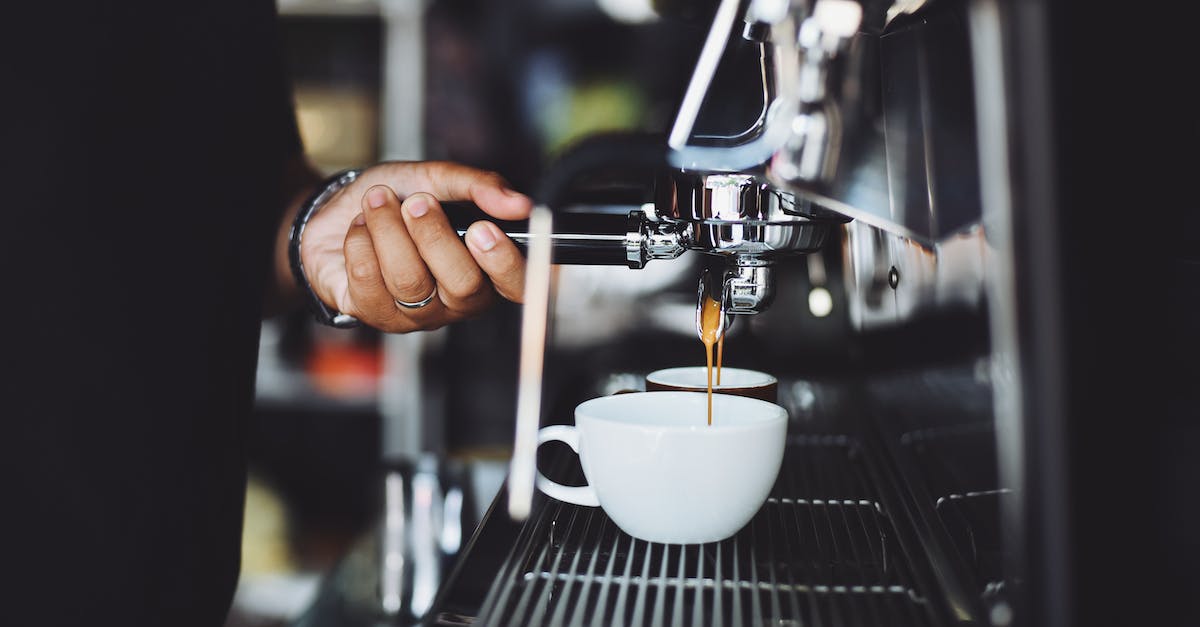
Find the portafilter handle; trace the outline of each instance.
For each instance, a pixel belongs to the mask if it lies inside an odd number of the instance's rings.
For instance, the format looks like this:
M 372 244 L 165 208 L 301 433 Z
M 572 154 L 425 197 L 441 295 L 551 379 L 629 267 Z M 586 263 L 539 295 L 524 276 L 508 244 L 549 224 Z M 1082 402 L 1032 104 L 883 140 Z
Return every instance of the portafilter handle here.
M 690 229 L 686 223 L 650 220 L 644 211 L 632 210 L 627 213 L 607 213 L 559 212 L 554 214 L 553 231 L 551 235 L 552 263 L 574 265 L 619 265 L 640 269 L 651 259 L 671 259 L 679 256 L 689 247 L 691 239 Z M 525 254 L 531 237 L 528 220 L 512 221 L 499 220 L 488 215 L 471 202 L 443 202 L 443 207 L 453 228 L 463 237 L 470 225 L 480 220 L 486 220 L 496 224 Z

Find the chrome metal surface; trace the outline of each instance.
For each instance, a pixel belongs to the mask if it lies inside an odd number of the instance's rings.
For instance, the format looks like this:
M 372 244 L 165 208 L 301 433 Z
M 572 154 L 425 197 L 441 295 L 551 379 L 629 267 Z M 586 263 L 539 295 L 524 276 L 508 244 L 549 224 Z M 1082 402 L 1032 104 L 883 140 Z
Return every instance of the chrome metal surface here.
M 913 320 L 921 315 L 950 309 L 979 310 L 983 308 L 986 290 L 985 277 L 997 252 L 983 227 L 978 225 L 949 235 L 929 244 L 893 234 L 860 221 L 856 221 L 841 226 L 840 242 L 849 317 L 853 328 L 864 330 L 896 326 Z
M 861 444 L 852 437 L 837 435 L 790 436 L 783 467 L 775 488 L 756 518 L 734 537 L 718 543 L 699 545 L 664 545 L 636 540 L 618 530 L 600 509 L 543 501 L 535 516 L 525 524 L 509 558 L 493 582 L 475 623 L 493 625 L 690 625 L 923 625 L 936 623 L 930 604 L 899 541 L 891 516 L 879 498 Z
M 478 465 L 441 461 L 437 455 L 425 454 L 418 461 L 389 464 L 383 482 L 383 510 L 381 518 L 352 544 L 329 572 L 323 574 L 316 597 L 302 615 L 287 623 L 291 627 L 410 625 L 422 624 L 429 616 L 440 588 L 463 547 L 463 530 L 474 528 L 478 522 L 473 475 L 481 469 Z
M 886 7 L 867 6 L 876 15 L 864 15 L 863 5 L 853 0 L 819 0 L 815 3 L 759 1 L 750 4 L 747 20 L 770 28 L 772 74 L 765 78 L 775 96 L 762 119 L 763 130 L 756 139 L 717 155 L 704 154 L 705 147 L 686 146 L 687 134 L 710 85 L 715 63 L 699 64 L 688 91 L 701 93 L 685 101 L 671 135 L 672 162 L 683 169 L 732 172 L 767 165 L 767 176 L 776 186 L 798 192 L 836 211 L 904 231 L 909 227 L 901 220 L 895 220 L 888 202 L 887 153 L 876 123 L 880 114 L 871 97 L 879 88 L 878 64 L 874 60 L 876 34 L 861 34 L 863 24 L 882 23 Z M 716 19 L 705 47 L 719 54 L 716 34 L 726 23 Z
M 775 292 L 775 284 L 772 266 L 764 260 L 752 257 L 744 256 L 738 258 L 736 264 L 730 270 L 725 280 L 725 292 L 728 311 L 733 314 L 753 314 L 766 310 L 774 300 Z
M 811 216 L 805 214 L 803 205 L 797 206 L 797 201 L 791 193 L 774 188 L 761 175 L 745 174 L 674 172 L 668 177 L 660 177 L 658 184 L 661 189 L 655 209 L 659 217 L 691 221 L 786 223 L 813 221 Z
M 643 268 L 651 259 L 673 259 L 684 253 L 692 243 L 691 226 L 685 222 L 652 220 L 641 209 L 627 213 L 621 232 L 599 232 L 583 230 L 601 225 L 571 225 L 569 219 L 579 214 L 560 214 L 559 223 L 568 222 L 563 231 L 550 234 L 554 263 L 584 265 L 624 265 L 636 269 Z M 506 223 L 502 227 L 505 234 L 519 246 L 527 249 L 533 236 L 528 226 L 521 223 Z M 465 237 L 470 224 L 460 224 L 455 226 L 458 237 Z M 611 228 L 612 224 L 606 223 L 601 226 Z M 572 227 L 580 232 L 571 232 Z
M 381 542 L 382 553 L 380 579 L 381 608 L 388 614 L 397 615 L 403 608 L 403 594 L 406 587 L 404 579 L 406 546 L 405 541 L 408 513 L 405 501 L 404 478 L 399 472 L 392 472 L 385 477 L 384 521 Z
M 655 210 L 661 220 L 689 224 L 692 235 L 691 247 L 704 252 L 741 258 L 747 256 L 763 257 L 810 252 L 821 247 L 831 227 L 846 221 L 842 217 L 796 201 L 792 194 L 775 189 L 759 176 L 748 174 L 701 174 L 677 172 L 659 178 Z
M 696 237 L 693 247 L 713 254 L 726 256 L 749 255 L 756 256 L 783 255 L 812 252 L 820 248 L 824 243 L 833 225 L 826 222 L 799 222 L 791 224 L 701 222 L 693 225 Z
M 784 147 L 773 156 L 769 169 L 771 176 L 784 180 L 794 189 L 812 189 L 811 184 L 821 185 L 836 173 L 842 164 L 840 153 L 847 127 L 860 123 L 854 116 L 847 119 L 840 107 L 841 85 L 837 84 L 840 59 L 862 21 L 862 8 L 857 2 L 842 0 L 819 0 L 808 16 L 793 15 L 799 25 L 792 39 L 793 25 L 780 26 L 780 34 L 789 38 L 780 42 L 780 53 L 799 58 L 794 74 L 780 81 L 790 88 L 783 97 L 795 100 L 796 114 L 790 123 L 791 133 Z
M 432 607 L 434 598 L 443 579 L 445 556 L 457 554 L 461 543 L 461 490 L 456 488 L 450 491 L 444 489 L 437 455 L 425 454 L 411 467 L 389 471 L 384 480 L 384 508 L 382 524 L 379 531 L 378 602 L 383 613 L 398 620 L 413 621 L 423 618 Z
M 691 225 L 686 223 L 661 221 L 663 222 L 643 222 L 640 251 L 645 259 L 674 259 L 690 248 L 693 240 Z
M 780 187 L 796 192 L 854 218 L 877 219 L 889 223 L 888 182 L 884 165 L 887 161 L 885 146 L 872 126 L 878 111 L 872 111 L 869 99 L 879 79 L 877 64 L 870 62 L 877 49 L 874 36 L 857 32 L 865 19 L 860 3 L 837 0 L 819 0 L 809 13 L 799 2 L 772 25 L 772 40 L 777 47 L 776 81 L 781 100 L 792 101 L 788 138 L 767 164 L 767 178 Z
M 430 609 L 443 576 L 442 568 L 441 539 L 443 531 L 444 497 L 438 474 L 437 460 L 432 456 L 426 456 L 419 463 L 412 480 L 412 520 L 410 541 L 411 545 L 413 578 L 410 605 L 413 616 L 424 617 Z
M 965 8 L 969 3 L 945 4 L 930 12 L 924 2 L 863 3 L 862 27 L 841 40 L 840 48 L 810 45 L 822 39 L 803 31 L 816 20 L 825 2 L 818 2 L 811 17 L 803 18 L 795 8 L 791 17 L 774 24 L 772 34 L 782 61 L 776 63 L 776 82 L 781 98 L 791 93 L 798 103 L 789 138 L 768 164 L 766 178 L 777 186 L 847 216 L 927 244 L 980 219 L 979 177 L 971 53 Z M 851 31 L 837 26 L 839 36 Z M 792 24 L 801 24 L 793 37 Z
M 726 39 L 736 21 L 740 0 L 722 0 L 718 8 L 708 35 L 705 41 L 668 139 L 668 144 L 675 149 L 683 148 L 691 136 L 693 128 L 708 90 L 724 52 Z
M 1066 415 L 1069 403 L 1064 397 L 1063 329 L 1059 258 L 1052 243 L 1063 241 L 1055 231 L 1055 220 L 1041 220 L 1037 231 L 1021 231 L 1018 213 L 1054 207 L 1056 194 L 1052 183 L 1055 164 L 1049 156 L 1048 129 L 1036 123 L 1038 115 L 1026 120 L 1011 94 L 1021 80 L 1035 86 L 1021 94 L 1029 111 L 1049 111 L 1046 68 L 1032 69 L 1029 41 L 1047 47 L 1048 34 L 1036 31 L 1027 39 L 1016 38 L 1004 25 L 1006 8 L 1000 2 L 985 0 L 972 2 L 968 14 L 977 112 L 983 212 L 996 252 L 987 280 L 989 319 L 994 346 L 992 368 L 995 385 L 996 444 L 1001 481 L 1019 491 L 1019 498 L 1003 501 L 1002 515 L 1020 572 L 1042 571 L 1045 589 L 1029 593 L 1027 612 L 1050 624 L 1073 623 L 1077 596 L 1071 588 L 1072 541 L 1060 507 L 1070 496 L 1064 492 L 1068 464 L 1063 455 L 1049 452 L 1068 448 L 1064 421 L 1051 419 Z M 1038 269 L 1025 286 L 1018 283 L 1019 250 L 1033 256 L 1023 261 Z M 1022 304 L 1021 296 L 1035 296 L 1040 308 L 1035 316 Z M 1037 16 L 1030 25 L 1045 24 L 1046 16 Z M 1049 9 L 1034 6 L 1028 17 Z M 1014 79 L 1015 67 L 1027 70 Z M 1027 475 L 1031 468 L 1039 469 L 1037 475 Z M 1023 56 L 1011 53 L 1022 48 Z
M 767 161 L 771 155 L 787 138 L 787 127 L 791 119 L 790 100 L 775 97 L 774 68 L 775 57 L 771 48 L 762 42 L 766 37 L 762 16 L 767 14 L 750 7 L 743 31 L 746 40 L 759 42 L 762 75 L 763 107 L 757 118 L 744 130 L 734 135 L 693 137 L 694 125 L 707 98 L 714 76 L 738 17 L 740 0 L 721 0 L 668 138 L 668 144 L 671 149 L 667 159 L 676 167 L 696 171 L 736 172 L 757 167 Z M 707 144 L 699 144 L 693 141 L 699 139 Z

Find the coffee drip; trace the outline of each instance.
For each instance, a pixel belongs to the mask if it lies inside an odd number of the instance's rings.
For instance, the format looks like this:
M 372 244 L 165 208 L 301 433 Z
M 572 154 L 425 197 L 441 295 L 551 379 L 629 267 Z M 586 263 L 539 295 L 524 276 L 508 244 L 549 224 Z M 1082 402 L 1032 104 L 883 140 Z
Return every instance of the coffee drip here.
M 716 384 L 720 386 L 721 380 L 720 375 L 723 356 L 723 346 L 726 327 L 726 314 L 723 295 L 719 298 L 713 298 L 709 285 L 710 274 L 706 271 L 701 276 L 697 309 L 697 332 L 706 352 L 708 409 L 707 416 L 707 424 L 712 425 L 712 406 L 714 359 L 713 350 L 716 346 Z

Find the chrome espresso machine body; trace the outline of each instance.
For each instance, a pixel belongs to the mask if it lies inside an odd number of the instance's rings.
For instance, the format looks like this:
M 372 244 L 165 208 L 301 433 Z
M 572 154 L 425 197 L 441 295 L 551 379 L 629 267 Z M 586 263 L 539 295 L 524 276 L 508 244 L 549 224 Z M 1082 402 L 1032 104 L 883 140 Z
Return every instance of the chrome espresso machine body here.
M 392 624 L 465 625 L 1093 625 L 1136 604 L 1096 606 L 1087 597 L 1116 587 L 1087 557 L 1105 549 L 1120 569 L 1141 563 L 1103 536 L 1123 519 L 1107 514 L 1089 479 L 1103 476 L 1116 486 L 1132 481 L 1104 464 L 1079 466 L 1099 454 L 1069 434 L 1099 404 L 1081 391 L 1102 380 L 1080 334 L 1107 332 L 1111 314 L 1096 306 L 1095 291 L 1073 291 L 1068 273 L 1110 251 L 1073 244 L 1063 225 L 1081 216 L 1081 198 L 1061 192 L 1060 171 L 1092 158 L 1090 144 L 1064 144 L 1063 103 L 1051 97 L 1047 70 L 1071 55 L 1051 45 L 1077 24 L 1038 2 L 1006 3 L 983 0 L 720 0 L 673 125 L 665 136 L 599 138 L 567 156 L 547 173 L 532 220 L 503 227 L 527 251 L 529 263 L 513 458 L 506 484 L 438 587 L 436 598 L 417 613 L 401 602 L 387 616 Z M 644 266 L 697 257 L 720 280 L 719 296 L 748 357 L 742 364 L 779 375 L 780 402 L 790 413 L 787 449 L 777 485 L 756 518 L 731 540 L 700 546 L 651 545 L 622 534 L 600 510 L 557 502 L 534 491 L 535 468 L 566 484 L 583 480 L 574 453 L 536 448 L 536 429 L 549 421 L 570 421 L 572 404 L 611 390 L 603 381 L 554 397 L 543 386 L 549 375 L 581 362 L 619 364 L 628 381 L 659 365 L 644 343 L 607 361 L 594 352 L 565 365 L 547 349 L 552 262 Z M 724 107 L 723 60 L 735 45 L 757 48 L 761 108 L 741 123 L 709 129 L 704 112 Z M 637 181 L 626 211 L 592 216 L 574 209 L 578 190 L 606 177 Z M 1099 443 L 1114 444 L 1117 431 L 1099 418 L 1086 426 Z M 832 302 L 833 315 L 811 299 L 820 291 Z M 393 591 L 411 595 L 412 580 Z

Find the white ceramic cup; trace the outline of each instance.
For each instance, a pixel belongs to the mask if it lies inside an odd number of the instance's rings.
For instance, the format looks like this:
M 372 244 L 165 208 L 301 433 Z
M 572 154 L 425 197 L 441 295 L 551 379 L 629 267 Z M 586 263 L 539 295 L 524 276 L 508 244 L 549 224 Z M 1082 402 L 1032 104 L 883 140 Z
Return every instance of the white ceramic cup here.
M 717 383 L 717 369 L 713 368 L 713 392 L 753 397 L 772 402 L 777 402 L 778 379 L 767 372 L 731 367 L 721 367 L 720 372 L 721 383 Z M 646 391 L 662 390 L 707 391 L 709 369 L 705 366 L 685 366 L 657 370 L 645 375 Z
M 759 399 L 728 395 L 713 395 L 713 425 L 707 425 L 707 394 L 698 392 L 655 391 L 627 393 L 591 399 L 576 406 L 574 426 L 556 425 L 539 430 L 539 444 L 553 440 L 562 441 L 578 453 L 588 485 L 576 487 L 564 486 L 538 474 L 537 486 L 549 496 L 573 504 L 602 507 L 619 528 L 635 538 L 662 543 L 683 544 L 715 542 L 730 537 L 748 523 L 766 500 L 780 469 L 785 444 L 787 415 L 781 406 Z

